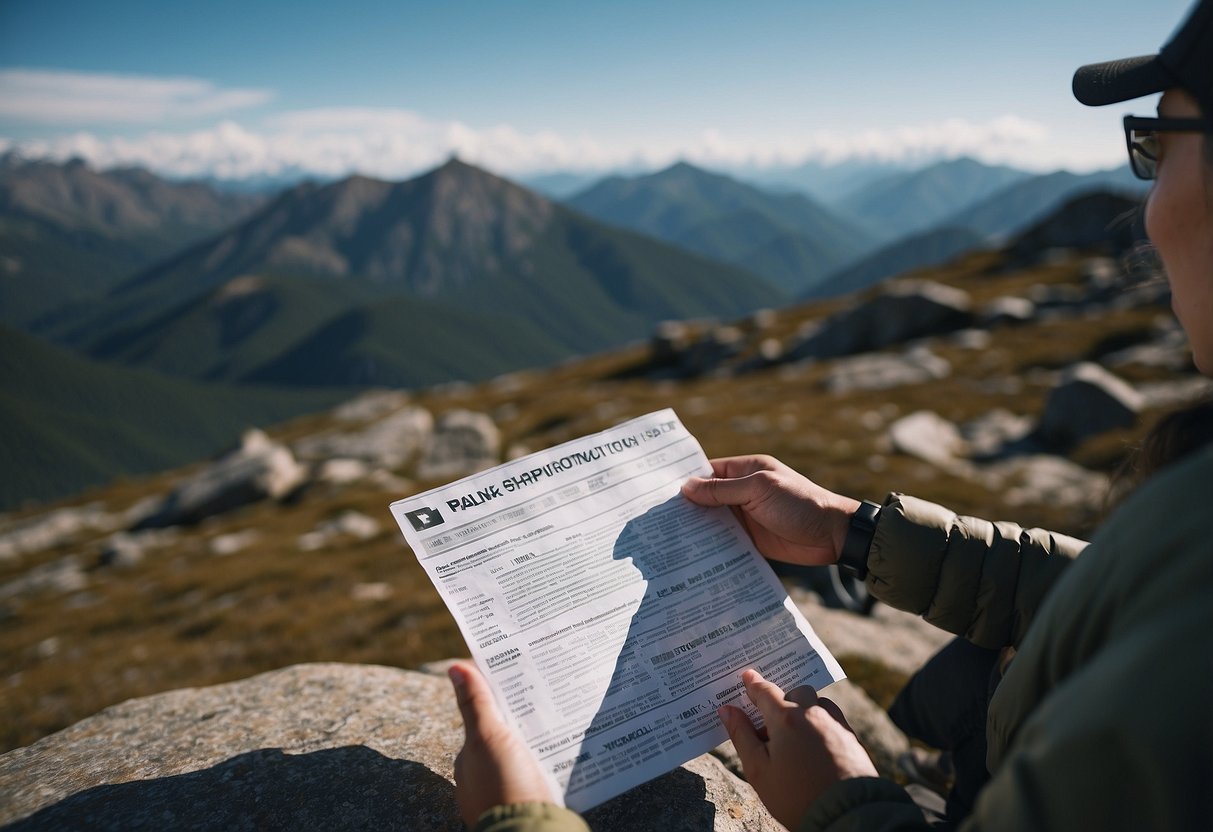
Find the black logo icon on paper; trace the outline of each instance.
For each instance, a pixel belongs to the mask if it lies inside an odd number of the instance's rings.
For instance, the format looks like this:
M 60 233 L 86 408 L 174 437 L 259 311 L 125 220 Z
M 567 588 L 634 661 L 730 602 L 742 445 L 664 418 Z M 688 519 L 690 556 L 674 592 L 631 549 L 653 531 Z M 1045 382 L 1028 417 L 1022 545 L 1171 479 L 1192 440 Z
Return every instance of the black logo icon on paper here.
M 440 512 L 434 508 L 425 507 L 405 514 L 415 531 L 422 531 L 436 526 L 442 524 L 444 520 Z

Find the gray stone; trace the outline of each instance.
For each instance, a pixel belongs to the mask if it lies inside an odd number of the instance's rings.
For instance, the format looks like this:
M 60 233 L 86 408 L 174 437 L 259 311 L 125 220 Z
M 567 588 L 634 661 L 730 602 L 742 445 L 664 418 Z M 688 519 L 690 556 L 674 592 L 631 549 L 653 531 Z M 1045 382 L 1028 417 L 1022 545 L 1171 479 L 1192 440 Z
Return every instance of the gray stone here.
M 335 458 L 322 462 L 316 472 L 314 480 L 332 485 L 344 485 L 364 479 L 368 476 L 372 470 L 368 463 L 360 459 L 344 458 Z
M 659 322 L 650 341 L 650 350 L 654 363 L 662 364 L 675 361 L 689 343 L 691 338 L 691 330 L 685 322 L 672 320 Z
M 452 410 L 442 415 L 437 421 L 434 432 L 417 466 L 416 473 L 418 478 L 428 480 L 448 480 L 471 474 L 497 464 L 501 453 L 501 435 L 494 422 L 486 414 L 463 410 Z
M 855 391 L 888 389 L 945 378 L 951 373 L 951 364 L 925 347 L 916 347 L 899 354 L 887 353 L 871 353 L 839 359 L 833 362 L 823 382 L 826 389 L 836 393 L 847 393 Z
M 103 544 L 99 559 L 100 565 L 120 569 L 130 568 L 142 563 L 148 552 L 171 544 L 178 538 L 174 529 L 147 529 L 139 532 L 121 532 L 110 536 Z
M 260 538 L 260 534 L 254 529 L 245 529 L 238 531 L 217 535 L 210 539 L 208 546 L 211 554 L 222 557 L 238 553 L 252 545 Z
M 88 586 L 88 579 L 79 556 L 69 555 L 50 562 L 33 567 L 20 576 L 0 586 L 0 600 L 15 598 L 19 599 L 44 592 L 62 594 L 80 590 Z
M 447 681 L 427 674 L 378 666 L 314 664 L 290 667 L 229 684 L 170 692 L 121 703 L 32 745 L 0 756 L 0 821 L 21 830 L 223 829 L 462 830 L 455 804 L 452 765 L 462 741 L 462 724 Z M 764 810 L 756 794 L 707 754 L 586 813 L 593 829 L 768 831 L 783 829 Z
M 880 604 L 876 605 L 868 616 L 826 606 L 817 595 L 799 587 L 789 589 L 790 596 L 812 625 L 815 631 L 835 656 L 855 655 L 884 666 L 903 675 L 908 675 L 916 671 L 954 636 L 933 626 L 918 616 Z
M 114 528 L 115 517 L 107 513 L 101 503 L 92 503 L 87 505 L 63 508 L 15 521 L 10 521 L 0 528 L 0 562 L 18 559 L 23 555 L 42 551 L 72 542 L 86 532 Z
M 136 529 L 195 524 L 206 518 L 266 499 L 280 499 L 289 495 L 304 482 L 307 473 L 285 446 L 274 442 L 259 430 L 252 430 L 243 435 L 240 447 L 180 483 L 162 502 L 155 512 L 137 524 Z
M 1018 415 L 1004 409 L 998 408 L 960 426 L 960 435 L 968 443 L 970 455 L 976 458 L 994 456 L 1003 450 L 1007 445 L 1024 439 L 1032 431 L 1032 420 L 1028 417 Z
M 719 368 L 723 363 L 739 354 L 745 342 L 744 335 L 739 328 L 731 326 L 713 327 L 692 343 L 683 351 L 678 361 L 681 371 L 687 375 L 693 377 L 707 374 Z
M 1106 475 L 1089 470 L 1062 457 L 1049 454 L 1035 454 L 1013 457 L 990 466 L 984 471 L 991 484 L 1001 489 L 1003 502 L 1008 506 L 1044 504 L 1096 512 L 1102 508 L 1108 491 L 1108 479 Z
M 403 408 L 408 402 L 408 396 L 401 391 L 371 391 L 363 394 L 333 410 L 332 416 L 339 421 L 365 422 L 380 418 Z
M 1074 445 L 1088 438 L 1113 429 L 1133 427 L 1144 404 L 1142 396 L 1127 383 L 1096 364 L 1085 362 L 1070 367 L 1049 395 L 1037 428 L 1039 435 L 1048 442 L 1064 447 Z
M 986 350 L 992 342 L 992 337 L 987 329 L 969 328 L 958 331 L 948 338 L 948 342 L 962 349 L 973 350 Z
M 342 539 L 367 540 L 377 536 L 381 529 L 379 522 L 368 516 L 352 510 L 347 510 L 336 517 L 320 522 L 312 531 L 298 537 L 298 547 L 304 551 L 311 551 L 328 546 Z
M 969 326 L 973 321 L 968 294 L 962 290 L 930 281 L 908 280 L 893 283 L 880 295 L 865 304 L 840 312 L 818 325 L 807 330 L 798 343 L 789 349 L 787 359 L 792 360 L 829 358 L 880 349 L 916 338 L 950 332 Z
M 1208 398 L 1213 397 L 1213 379 L 1197 376 L 1192 378 L 1142 384 L 1137 388 L 1148 408 L 1167 408 L 1184 405 Z
M 650 343 L 653 367 L 652 374 L 657 377 L 698 377 L 718 371 L 723 365 L 742 351 L 746 342 L 745 333 L 738 327 L 703 324 L 694 328 L 683 322 L 666 321 L 659 325 Z
M 415 406 L 406 406 L 356 432 L 327 432 L 303 438 L 294 444 L 293 449 L 301 458 L 311 460 L 328 460 L 338 458 L 358 459 L 382 468 L 396 469 L 412 459 L 429 440 L 433 432 L 433 418 L 428 410 Z
M 175 828 L 216 829 L 301 828 L 460 829 L 453 798 L 451 763 L 460 738 L 460 721 L 447 683 L 430 677 L 382 667 L 319 664 L 292 667 L 226 685 L 182 690 L 124 702 L 30 746 L 0 756 L 0 823 L 30 817 L 22 829 L 96 829 Z
M 1034 318 L 1036 311 L 1036 305 L 1028 298 L 1004 296 L 992 300 L 983 307 L 980 314 L 980 320 L 984 326 L 994 326 L 1025 323 L 1030 321 Z
M 945 463 L 965 454 L 966 445 L 957 426 L 932 411 L 921 410 L 907 415 L 894 422 L 888 429 L 889 439 L 894 450 L 934 463 Z

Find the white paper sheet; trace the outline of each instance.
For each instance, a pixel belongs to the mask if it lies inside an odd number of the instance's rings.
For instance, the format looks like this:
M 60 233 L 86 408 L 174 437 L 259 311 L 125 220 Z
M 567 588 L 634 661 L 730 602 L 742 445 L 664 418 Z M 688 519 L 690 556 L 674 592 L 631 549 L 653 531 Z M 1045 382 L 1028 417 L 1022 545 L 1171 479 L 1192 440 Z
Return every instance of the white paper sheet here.
M 844 675 L 728 509 L 701 509 L 680 496 L 680 486 L 689 476 L 712 474 L 706 455 L 672 410 L 662 410 L 390 505 L 394 517 L 455 619 L 504 714 L 524 738 L 561 801 L 582 811 L 674 768 L 728 739 L 715 711 L 725 702 L 741 706 L 758 718 L 740 686 L 739 672 L 752 666 L 787 690 L 806 683 L 819 690 Z

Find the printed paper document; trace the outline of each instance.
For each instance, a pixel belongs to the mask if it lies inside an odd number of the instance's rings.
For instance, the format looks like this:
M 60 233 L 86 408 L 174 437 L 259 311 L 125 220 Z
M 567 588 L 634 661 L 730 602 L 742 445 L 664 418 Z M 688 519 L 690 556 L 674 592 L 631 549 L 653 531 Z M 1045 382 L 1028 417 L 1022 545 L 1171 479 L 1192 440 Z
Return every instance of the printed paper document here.
M 506 717 L 524 738 L 556 794 L 570 809 L 585 810 L 696 757 L 728 738 L 715 712 L 722 703 L 736 704 L 758 718 L 742 689 L 739 672 L 752 666 L 787 690 L 806 683 L 819 690 L 844 675 L 728 508 L 703 509 L 682 498 L 679 486 L 691 476 L 712 474 L 706 455 L 672 410 L 664 410 L 505 464 L 390 506 L 420 563 L 447 604 Z

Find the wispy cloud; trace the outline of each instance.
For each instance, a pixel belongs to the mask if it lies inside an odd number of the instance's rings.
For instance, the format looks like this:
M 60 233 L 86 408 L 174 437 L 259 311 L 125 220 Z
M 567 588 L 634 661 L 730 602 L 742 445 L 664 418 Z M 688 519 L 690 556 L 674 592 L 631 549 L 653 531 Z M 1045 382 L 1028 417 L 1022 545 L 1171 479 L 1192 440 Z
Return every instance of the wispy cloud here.
M 222 88 L 207 80 L 191 78 L 173 78 L 15 68 L 0 70 L 0 118 L 46 125 L 79 125 L 152 123 L 191 118 L 206 118 L 264 104 L 272 98 L 271 91 L 259 89 Z
M 510 176 L 555 170 L 597 171 L 623 167 L 658 167 L 679 159 L 715 167 L 796 165 L 808 159 L 835 164 L 852 158 L 915 162 L 970 154 L 987 162 L 1040 167 L 1043 151 L 1051 150 L 1046 127 L 1011 114 L 980 123 L 959 119 L 880 130 L 823 131 L 784 140 L 741 140 L 710 129 L 683 138 L 616 144 L 551 132 L 526 132 L 505 124 L 480 129 L 457 121 L 434 120 L 409 110 L 331 107 L 272 114 L 253 128 L 228 119 L 206 129 L 184 132 L 156 131 L 133 137 L 102 137 L 90 132 L 12 144 L 28 156 L 83 157 L 96 166 L 141 165 L 174 176 L 215 176 L 227 178 L 304 173 L 330 178 L 356 172 L 386 178 L 404 178 L 439 163 L 452 154 Z M 1071 160 L 1054 158 L 1045 161 L 1061 166 Z

